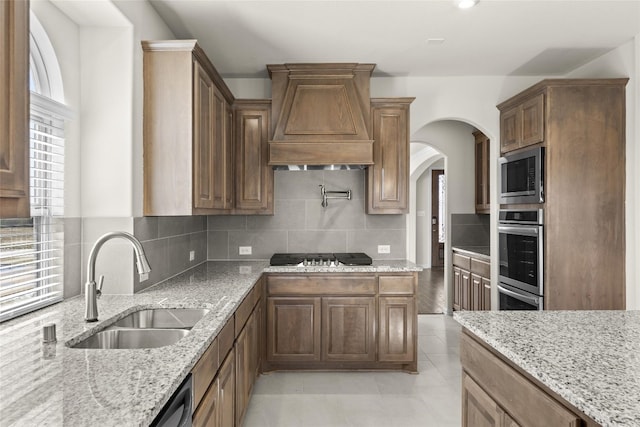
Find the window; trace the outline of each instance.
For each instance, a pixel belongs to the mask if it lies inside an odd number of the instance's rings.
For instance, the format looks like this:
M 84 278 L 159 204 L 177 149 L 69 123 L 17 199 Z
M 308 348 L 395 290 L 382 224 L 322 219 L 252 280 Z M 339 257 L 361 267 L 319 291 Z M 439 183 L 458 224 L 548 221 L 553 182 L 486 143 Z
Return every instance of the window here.
M 59 70 L 52 47 L 43 30 L 31 14 L 34 30 L 31 35 L 30 54 L 30 79 L 31 91 L 30 114 L 30 179 L 31 219 L 0 219 L 0 322 L 51 304 L 63 298 L 64 201 L 64 120 L 70 116 L 68 108 L 50 98 L 54 88 L 61 89 L 61 81 L 51 81 L 51 76 L 60 76 Z M 48 54 L 42 55 L 43 45 Z M 49 68 L 57 70 L 52 72 Z

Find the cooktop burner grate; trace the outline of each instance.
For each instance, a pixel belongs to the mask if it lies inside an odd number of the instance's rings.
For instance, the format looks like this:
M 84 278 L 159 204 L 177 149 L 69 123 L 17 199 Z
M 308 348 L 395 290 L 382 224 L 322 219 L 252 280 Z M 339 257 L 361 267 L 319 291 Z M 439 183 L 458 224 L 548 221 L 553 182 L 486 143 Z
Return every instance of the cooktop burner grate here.
M 364 253 L 275 253 L 270 260 L 270 265 L 275 266 L 327 266 L 350 265 L 372 265 L 372 259 Z

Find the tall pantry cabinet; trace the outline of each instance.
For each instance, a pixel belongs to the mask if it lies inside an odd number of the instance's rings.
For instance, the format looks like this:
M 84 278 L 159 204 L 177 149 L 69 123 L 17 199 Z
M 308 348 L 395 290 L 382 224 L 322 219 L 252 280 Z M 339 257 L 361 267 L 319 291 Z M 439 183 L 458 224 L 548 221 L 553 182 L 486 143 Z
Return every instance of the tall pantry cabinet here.
M 535 147 L 545 147 L 545 176 L 544 187 L 545 201 L 543 205 L 502 205 L 501 208 L 544 208 L 544 309 L 625 309 L 625 88 L 628 78 L 615 79 L 557 79 L 544 80 L 497 106 L 501 113 L 501 153 L 514 152 Z

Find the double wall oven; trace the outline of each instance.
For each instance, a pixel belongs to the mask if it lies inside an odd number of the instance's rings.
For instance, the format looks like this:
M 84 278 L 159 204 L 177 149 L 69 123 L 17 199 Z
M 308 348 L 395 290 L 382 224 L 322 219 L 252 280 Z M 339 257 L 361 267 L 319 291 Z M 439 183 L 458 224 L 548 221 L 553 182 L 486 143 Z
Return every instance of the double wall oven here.
M 500 210 L 499 215 L 499 282 L 498 289 L 500 310 L 542 310 L 544 306 L 543 302 L 544 288 L 544 221 L 542 208 L 531 210 Z

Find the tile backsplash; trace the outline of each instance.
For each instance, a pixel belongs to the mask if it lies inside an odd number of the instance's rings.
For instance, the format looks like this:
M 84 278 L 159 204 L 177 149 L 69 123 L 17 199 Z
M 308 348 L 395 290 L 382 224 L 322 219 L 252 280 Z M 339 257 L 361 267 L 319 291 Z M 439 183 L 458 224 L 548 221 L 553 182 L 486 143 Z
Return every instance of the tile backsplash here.
M 142 217 L 134 218 L 133 224 L 134 234 L 141 242 L 152 269 L 148 280 L 140 282 L 137 274 L 134 271 L 134 291 L 138 292 L 148 287 L 165 280 L 201 263 L 207 260 L 207 244 L 206 217 L 200 216 L 189 216 L 185 217 Z M 194 259 L 190 260 L 190 251 L 194 251 Z
M 275 252 L 364 252 L 375 259 L 404 259 L 406 255 L 406 215 L 365 215 L 365 170 L 341 170 L 337 171 L 275 171 L 275 212 L 273 216 L 209 216 L 207 226 L 208 260 L 269 259 Z M 327 208 L 321 207 L 320 184 L 325 184 L 327 191 L 352 190 L 352 199 L 329 199 Z M 378 245 L 390 245 L 392 251 L 388 254 L 378 254 Z M 240 246 L 251 246 L 252 255 L 239 255 Z
M 451 242 L 452 246 L 490 246 L 490 215 L 462 214 L 451 214 Z

